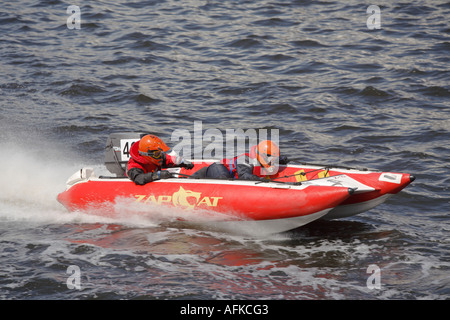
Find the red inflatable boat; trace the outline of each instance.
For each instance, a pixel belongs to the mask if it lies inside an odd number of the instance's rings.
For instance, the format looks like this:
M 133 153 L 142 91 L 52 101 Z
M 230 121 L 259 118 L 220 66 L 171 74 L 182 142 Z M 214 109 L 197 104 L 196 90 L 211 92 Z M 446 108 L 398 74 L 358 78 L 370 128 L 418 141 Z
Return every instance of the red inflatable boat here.
M 168 169 L 179 177 L 155 181 L 143 186 L 136 185 L 123 175 L 126 161 L 121 154 L 131 142 L 139 140 L 139 135 L 113 135 L 108 139 L 105 163 L 108 170 L 117 176 L 96 176 L 93 169 L 83 168 L 67 180 L 67 189 L 58 195 L 58 201 L 71 211 L 81 211 L 108 216 L 113 216 L 127 208 L 133 208 L 139 213 L 150 214 L 165 206 L 177 209 L 188 210 L 197 214 L 188 216 L 180 214 L 176 220 L 195 220 L 195 223 L 202 222 L 220 227 L 258 230 L 259 234 L 277 233 L 297 228 L 318 219 L 336 219 L 348 217 L 371 209 L 382 203 L 389 197 L 399 192 L 415 179 L 412 175 L 404 173 L 378 172 L 329 166 L 301 164 L 280 166 L 277 173 L 266 177 L 269 182 L 234 180 L 200 179 L 188 179 L 190 175 L 213 162 L 204 160 L 192 161 L 195 165 L 193 169 L 175 168 Z
M 138 212 L 147 214 L 158 210 L 158 206 L 166 206 L 188 210 L 194 210 L 198 212 L 195 223 L 212 223 L 219 227 L 233 226 L 233 222 L 239 221 L 240 228 L 258 229 L 258 234 L 277 233 L 296 228 L 322 217 L 331 210 L 350 197 L 353 189 L 343 186 L 304 184 L 299 185 L 284 183 L 228 180 L 216 180 L 175 178 L 160 180 L 141 186 L 136 185 L 127 178 L 114 178 L 96 177 L 92 169 L 84 168 L 69 178 L 67 190 L 58 195 L 58 201 L 71 211 L 84 211 L 90 213 L 113 217 L 125 208 L 134 208 Z M 180 214 L 177 220 L 185 220 L 186 215 Z

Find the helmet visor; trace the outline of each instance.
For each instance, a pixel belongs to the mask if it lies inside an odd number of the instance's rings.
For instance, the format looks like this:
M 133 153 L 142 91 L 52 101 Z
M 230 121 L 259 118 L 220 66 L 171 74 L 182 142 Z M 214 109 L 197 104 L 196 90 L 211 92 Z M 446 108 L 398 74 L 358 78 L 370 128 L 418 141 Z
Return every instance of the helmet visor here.
M 263 161 L 261 161 L 261 164 L 265 167 L 267 167 L 278 166 L 279 162 L 279 157 L 277 156 L 268 155 L 262 154 L 264 155 L 260 155 Z
M 269 166 L 273 166 L 278 165 L 278 161 L 279 157 L 277 156 L 267 156 L 265 160 L 266 160 L 266 162 Z
M 141 156 L 145 156 L 150 157 L 154 159 L 161 159 L 163 151 L 160 149 L 156 150 L 149 150 L 146 152 L 139 151 L 139 153 Z
M 263 152 L 259 152 L 259 150 L 257 150 L 258 159 L 259 161 L 264 167 L 277 166 L 279 162 L 279 155 L 277 154 L 268 154 Z

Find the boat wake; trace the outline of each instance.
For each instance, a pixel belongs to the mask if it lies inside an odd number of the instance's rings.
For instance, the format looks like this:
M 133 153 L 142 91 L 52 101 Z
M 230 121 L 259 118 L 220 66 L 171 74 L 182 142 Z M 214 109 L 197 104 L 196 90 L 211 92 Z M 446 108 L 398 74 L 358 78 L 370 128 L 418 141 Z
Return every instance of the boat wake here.
M 2 176 L 0 180 L 0 220 L 8 222 L 25 222 L 36 225 L 75 223 L 92 223 L 101 222 L 102 218 L 88 215 L 69 214 L 65 208 L 56 200 L 58 193 L 65 188 L 65 183 L 67 176 L 81 165 L 80 161 L 73 163 L 46 146 L 46 154 L 27 149 L 19 144 L 7 143 L 1 143 L 0 148 L 8 151 L 8 156 L 0 158 L 0 165 L 3 169 Z M 34 148 L 39 148 L 36 144 Z
M 8 151 L 8 156 L 0 158 L 0 165 L 3 169 L 2 178 L 0 181 L 0 215 L 1 219 L 10 220 L 51 220 L 60 215 L 63 211 L 55 200 L 58 191 L 64 186 L 65 177 L 74 167 L 68 167 L 56 161 L 51 162 L 39 156 L 39 154 L 16 145 L 2 144 L 0 149 Z

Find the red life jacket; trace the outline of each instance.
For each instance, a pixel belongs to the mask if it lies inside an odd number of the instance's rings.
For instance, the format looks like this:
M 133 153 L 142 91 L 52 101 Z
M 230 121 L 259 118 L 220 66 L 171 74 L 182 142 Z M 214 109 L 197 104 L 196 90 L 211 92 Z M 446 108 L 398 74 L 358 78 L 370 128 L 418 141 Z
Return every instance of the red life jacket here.
M 137 168 L 142 169 L 144 173 L 153 172 L 160 170 L 162 166 L 164 168 L 173 167 L 175 164 L 176 156 L 166 154 L 165 159 L 165 163 L 163 163 L 161 167 L 148 161 L 147 159 L 139 154 L 139 140 L 131 146 L 130 151 L 130 158 L 127 164 L 127 171 L 133 168 Z
M 221 162 L 236 179 L 238 178 L 237 170 L 238 158 L 242 157 L 246 157 L 243 159 L 244 163 L 248 163 L 254 166 L 253 169 L 253 174 L 256 175 L 260 176 L 261 172 L 261 167 L 259 166 L 253 165 L 256 163 L 260 164 L 256 160 L 256 146 L 253 146 L 250 151 L 250 153 L 246 153 L 242 154 L 230 159 L 222 159 Z

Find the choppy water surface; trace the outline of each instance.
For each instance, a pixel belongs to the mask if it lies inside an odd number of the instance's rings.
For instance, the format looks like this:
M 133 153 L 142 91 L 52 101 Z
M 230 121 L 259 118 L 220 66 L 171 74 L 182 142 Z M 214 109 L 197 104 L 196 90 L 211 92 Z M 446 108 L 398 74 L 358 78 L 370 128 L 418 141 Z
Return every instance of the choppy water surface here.
M 366 4 L 354 1 L 97 1 L 70 3 L 57 1 L 11 1 L 0 4 L 0 123 L 1 173 L 0 184 L 0 299 L 8 299 L 324 299 L 450 299 L 449 201 L 450 123 L 449 100 L 450 4 L 446 1 L 380 1 L 381 29 L 368 30 Z M 102 169 L 104 146 L 108 133 L 122 131 L 154 132 L 167 140 L 175 129 L 193 130 L 194 120 L 202 121 L 204 129 L 279 129 L 282 151 L 290 157 L 310 162 L 347 165 L 415 174 L 417 180 L 402 192 L 371 211 L 344 220 L 313 223 L 291 233 L 262 239 L 134 216 L 108 220 L 94 216 L 70 214 L 56 201 L 56 195 L 64 189 L 66 179 L 76 170 L 87 165 Z M 66 24 L 69 4 L 78 5 L 81 11 L 81 29 L 69 29 Z M 381 289 L 369 290 L 367 268 L 373 263 L 381 269 Z M 81 289 L 69 289 L 67 267 L 77 265 L 81 273 Z

